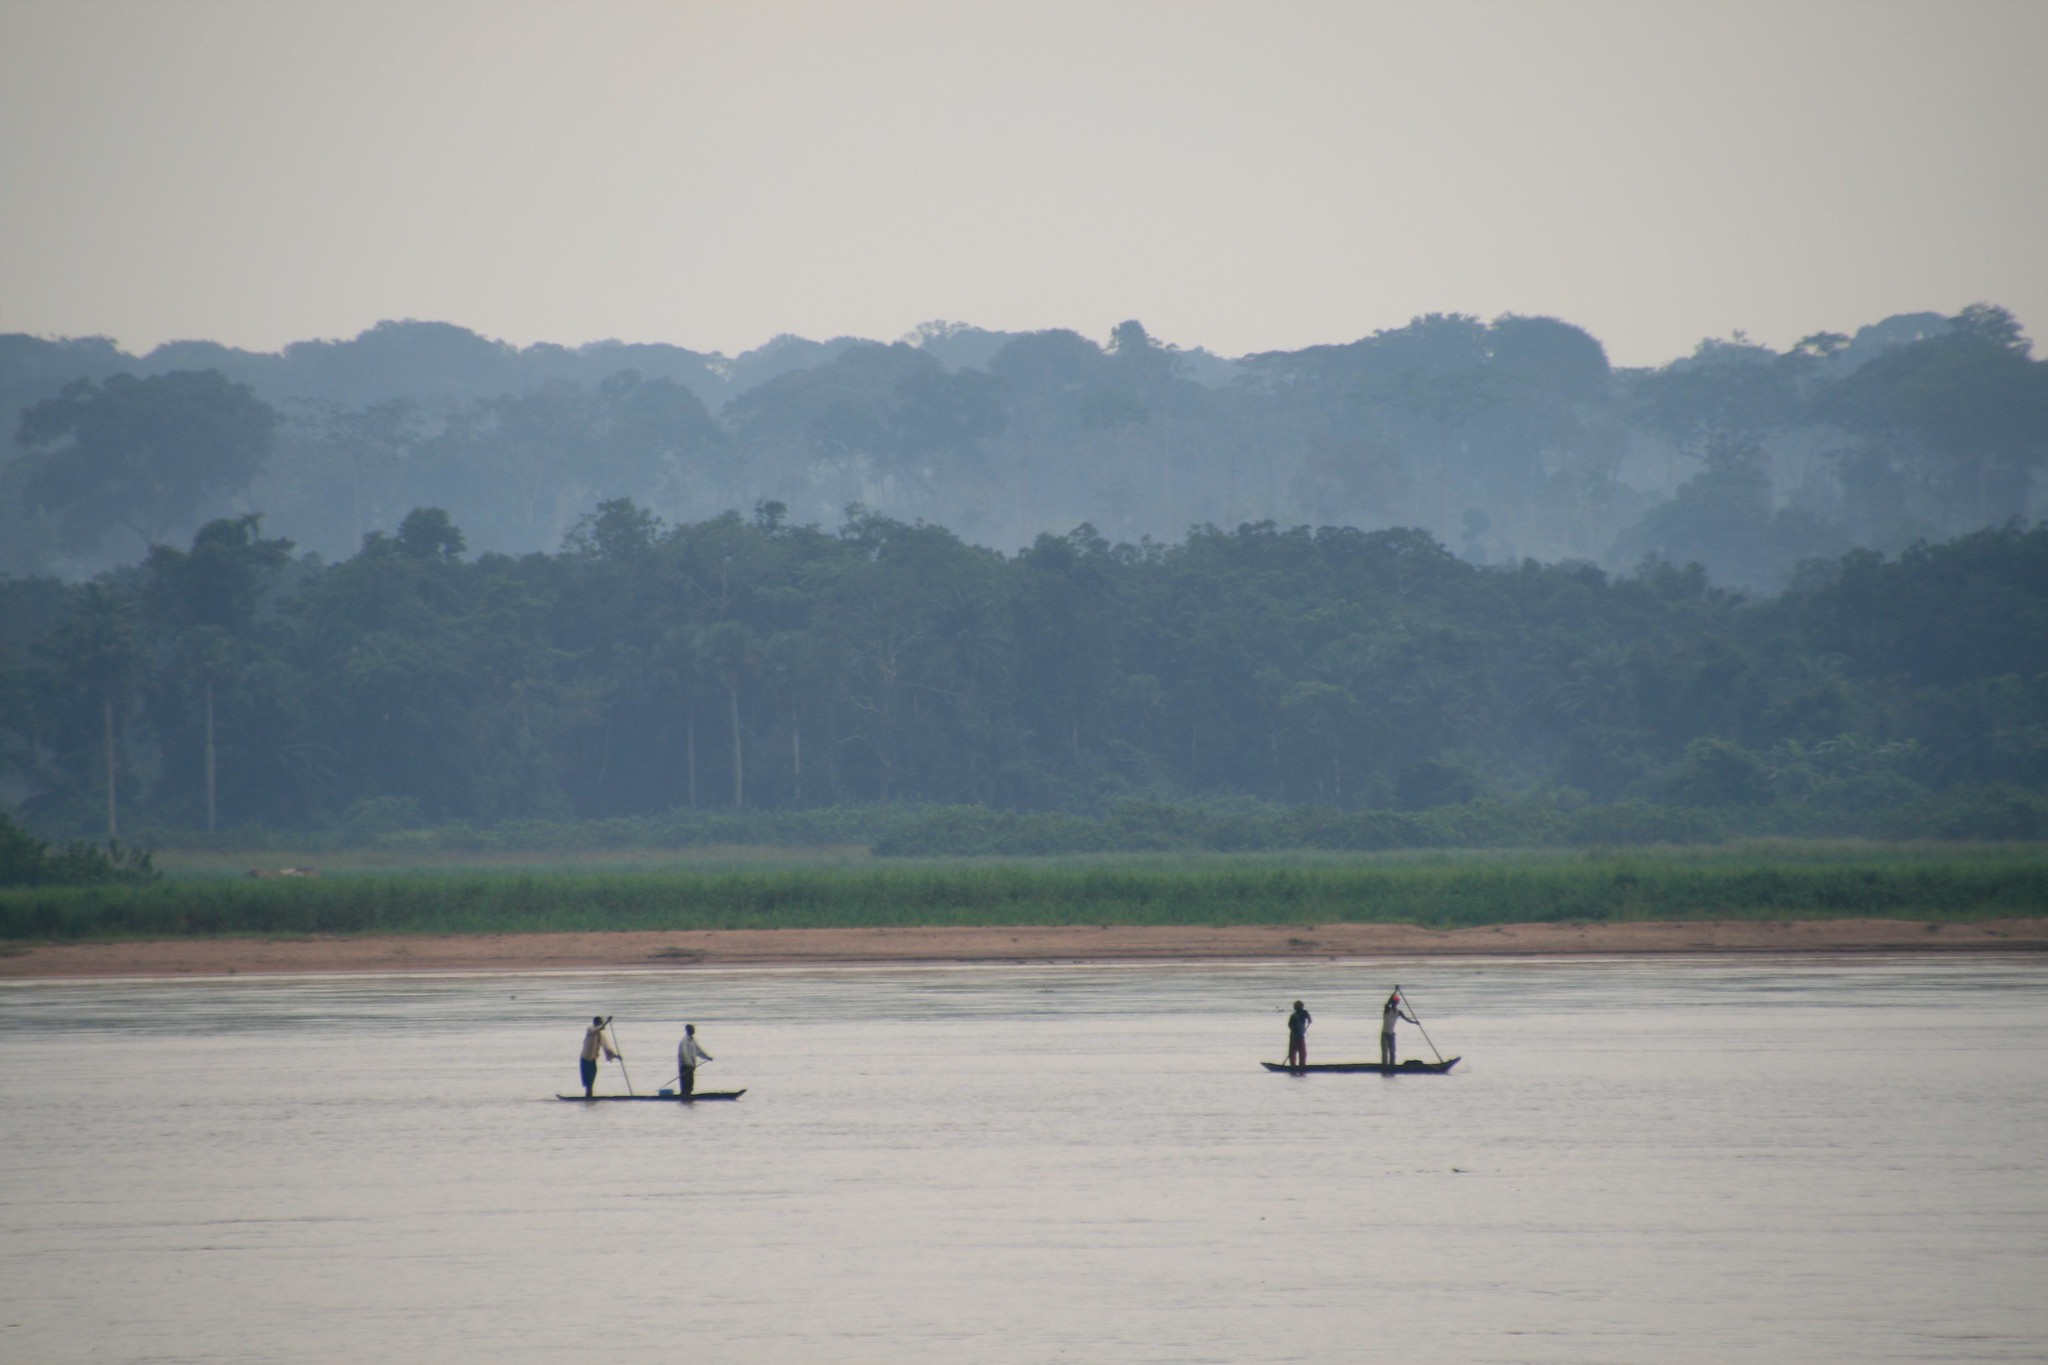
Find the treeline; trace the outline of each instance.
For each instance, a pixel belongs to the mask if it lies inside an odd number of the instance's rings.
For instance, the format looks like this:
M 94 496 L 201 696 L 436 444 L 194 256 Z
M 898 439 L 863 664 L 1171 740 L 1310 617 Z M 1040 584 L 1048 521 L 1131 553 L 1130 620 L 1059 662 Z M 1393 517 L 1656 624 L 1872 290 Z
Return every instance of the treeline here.
M 1780 353 L 1736 336 L 1655 370 L 1614 369 L 1596 337 L 1553 317 L 1432 315 L 1343 344 L 1225 359 L 1168 345 L 1127 321 L 1103 345 L 1065 329 L 1021 334 L 934 323 L 896 343 L 785 337 L 733 359 L 663 345 L 505 346 L 446 323 L 385 323 L 350 341 L 296 343 L 273 356 L 184 341 L 135 358 L 102 341 L 0 337 L 0 409 L 16 447 L 0 464 L 0 571 L 80 578 L 191 536 L 206 522 L 261 512 L 270 531 L 332 562 L 421 506 L 444 508 L 477 550 L 552 553 L 588 508 L 622 497 L 676 525 L 777 501 L 794 522 L 833 525 L 850 503 L 898 520 L 946 525 L 970 543 L 1012 551 L 1044 529 L 1091 525 L 1112 542 L 1177 544 L 1190 526 L 1257 523 L 1419 528 L 1472 563 L 1579 560 L 1627 573 L 1647 555 L 1705 566 L 1716 583 L 1779 591 L 1802 561 L 1865 547 L 1891 551 L 2042 513 L 2038 474 L 2048 455 L 2048 372 L 2008 312 L 1978 305 L 1952 316 L 1904 314 L 1847 334 L 1819 333 Z
M 117 847 L 104 848 L 77 840 L 57 849 L 29 834 L 4 813 L 0 813 L 0 887 L 51 887 L 92 886 L 118 883 L 145 884 L 159 880 L 148 850 L 122 850 Z
M 1001 556 L 940 529 L 856 510 L 835 531 L 792 524 L 779 504 L 674 527 L 625 499 L 582 518 L 559 554 L 473 556 L 445 511 L 421 509 L 335 565 L 298 555 L 251 516 L 208 524 L 192 541 L 86 583 L 0 578 L 0 748 L 10 800 L 26 823 L 52 837 L 257 829 L 372 842 L 436 828 L 455 841 L 508 830 L 674 828 L 672 842 L 758 820 L 893 852 L 1624 843 L 1767 833 L 2040 838 L 2048 789 L 2048 526 L 2007 526 L 1888 557 L 1867 550 L 1807 565 L 1782 595 L 1750 598 L 1658 559 L 1618 577 L 1581 562 L 1476 567 L 1421 532 L 1247 525 L 1199 530 L 1173 545 L 1113 543 L 1086 528 Z

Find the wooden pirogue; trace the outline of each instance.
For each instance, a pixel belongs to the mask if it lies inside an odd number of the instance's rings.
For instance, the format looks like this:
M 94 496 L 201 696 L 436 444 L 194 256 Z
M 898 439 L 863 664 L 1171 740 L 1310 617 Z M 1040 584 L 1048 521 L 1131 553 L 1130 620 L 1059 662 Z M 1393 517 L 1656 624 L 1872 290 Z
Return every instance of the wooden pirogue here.
M 631 1094 L 627 1095 L 609 1094 L 588 1096 L 568 1094 L 558 1094 L 556 1098 L 563 1101 L 582 1102 L 631 1101 L 683 1103 L 706 1101 L 735 1100 L 745 1093 L 745 1089 L 723 1092 L 699 1091 L 689 1095 L 678 1095 L 671 1093 L 643 1095 Z
M 1390 1066 L 1373 1062 L 1353 1062 L 1310 1064 L 1299 1066 L 1289 1066 L 1283 1063 L 1261 1062 L 1262 1066 L 1270 1072 L 1293 1074 L 1320 1073 L 1372 1073 L 1386 1075 L 1429 1074 L 1445 1074 L 1462 1058 L 1456 1056 L 1437 1062 L 1426 1062 L 1413 1059 Z

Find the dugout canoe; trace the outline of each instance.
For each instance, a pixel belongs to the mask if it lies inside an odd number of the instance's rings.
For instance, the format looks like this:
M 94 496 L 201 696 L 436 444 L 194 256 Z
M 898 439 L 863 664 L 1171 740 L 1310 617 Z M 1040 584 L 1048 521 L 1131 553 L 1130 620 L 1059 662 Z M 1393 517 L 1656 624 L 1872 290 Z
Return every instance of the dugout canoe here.
M 701 1101 L 726 1101 L 735 1100 L 745 1093 L 745 1089 L 721 1092 L 699 1091 L 687 1096 L 671 1094 L 628 1095 L 610 1094 L 588 1096 L 569 1094 L 557 1094 L 556 1099 L 564 1101 L 579 1102 L 633 1101 L 680 1103 L 691 1103 Z
M 1284 1063 L 1261 1062 L 1262 1066 L 1270 1072 L 1293 1074 L 1320 1073 L 1369 1073 L 1386 1075 L 1445 1074 L 1462 1058 L 1455 1056 L 1439 1062 L 1425 1062 L 1413 1059 L 1398 1063 L 1391 1067 L 1375 1062 L 1352 1062 L 1313 1064 L 1292 1068 Z

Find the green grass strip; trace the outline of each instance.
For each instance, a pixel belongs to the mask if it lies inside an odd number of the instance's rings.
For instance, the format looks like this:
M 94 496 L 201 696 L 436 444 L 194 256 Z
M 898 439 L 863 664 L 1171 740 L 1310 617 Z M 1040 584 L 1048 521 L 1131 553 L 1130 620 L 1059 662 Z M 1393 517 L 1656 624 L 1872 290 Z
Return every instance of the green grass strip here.
M 154 885 L 0 890 L 0 940 L 30 941 L 308 934 L 419 934 L 950 925 L 1221 925 L 1356 922 L 1447 928 L 1531 923 L 1887 917 L 1935 922 L 2048 915 L 2048 855 L 2033 851 L 1965 855 L 1876 853 L 1827 859 L 1759 850 L 1750 857 L 1490 855 L 1469 858 L 1291 861 L 1267 857 L 1089 861 L 960 861 L 808 868 L 416 872 L 283 880 L 185 878 Z

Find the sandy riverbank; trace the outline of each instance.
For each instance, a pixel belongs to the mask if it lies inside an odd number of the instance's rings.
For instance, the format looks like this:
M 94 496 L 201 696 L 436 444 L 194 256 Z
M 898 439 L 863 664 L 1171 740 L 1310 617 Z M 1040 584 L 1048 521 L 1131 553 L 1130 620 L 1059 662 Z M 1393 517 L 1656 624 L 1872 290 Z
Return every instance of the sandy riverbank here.
M 2015 919 L 1939 925 L 1893 920 L 1846 919 L 1775 923 L 1729 922 L 1516 925 L 1448 931 L 1381 925 L 1190 927 L 1169 926 L 975 927 L 753 930 L 450 936 L 261 938 L 38 945 L 0 948 L 0 979 L 421 971 L 511 972 L 540 970 L 751 965 L 1375 958 L 1442 955 L 1497 956 L 1791 953 L 1804 954 L 1952 951 L 2048 952 L 2048 920 Z

